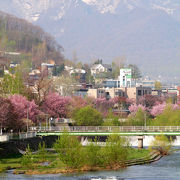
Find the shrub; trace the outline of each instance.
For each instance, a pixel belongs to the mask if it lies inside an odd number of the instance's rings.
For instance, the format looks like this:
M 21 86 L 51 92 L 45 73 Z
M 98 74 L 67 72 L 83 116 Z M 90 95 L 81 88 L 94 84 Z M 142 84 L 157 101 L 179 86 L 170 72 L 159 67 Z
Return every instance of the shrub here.
M 26 151 L 22 158 L 21 163 L 22 166 L 26 168 L 33 168 L 33 162 L 34 162 L 31 150 L 28 144 L 28 148 L 27 146 Z
M 38 157 L 40 161 L 44 162 L 46 159 L 46 154 L 47 152 L 45 148 L 46 148 L 45 143 L 44 141 L 43 144 L 39 143 L 38 150 Z
M 73 118 L 75 121 L 77 125 L 82 126 L 95 126 L 102 125 L 103 121 L 103 119 L 101 113 L 99 112 L 95 109 L 90 106 L 85 106 L 87 107 L 84 107 L 78 110 L 73 114 Z
M 119 126 L 120 125 L 119 118 L 118 117 L 114 115 L 112 111 L 111 110 L 108 114 L 108 115 L 104 121 L 103 124 L 103 126 Z
M 124 165 L 124 161 L 127 160 L 128 154 L 128 149 L 129 145 L 127 139 L 123 137 L 114 134 L 110 136 L 109 136 L 106 142 L 106 147 L 102 149 L 102 154 L 104 154 L 104 163 L 111 166 L 116 165 L 122 166 Z
M 74 168 L 79 168 L 83 165 L 82 163 L 83 161 L 82 146 L 78 140 L 75 136 L 70 136 L 68 133 L 64 132 L 62 136 L 59 137 L 57 141 L 56 141 L 54 145 L 54 149 L 57 151 L 59 158 L 67 167 Z
M 152 141 L 150 146 L 149 147 L 150 150 L 153 151 L 151 150 L 156 150 L 160 152 L 161 155 L 165 155 L 169 154 L 170 150 L 172 146 L 172 142 L 171 138 L 170 140 L 166 137 L 168 136 L 162 135 L 158 136 L 157 135 L 153 141 Z
M 100 153 L 101 148 L 97 143 L 97 138 L 93 144 L 92 142 L 87 146 L 85 148 L 85 152 L 84 156 L 86 160 L 85 160 L 87 165 L 91 167 L 98 166 L 98 165 L 102 165 L 102 157 Z
M 141 109 L 139 108 L 135 115 L 132 114 L 129 116 L 127 121 L 122 123 L 123 125 L 134 126 L 144 126 L 145 122 L 145 117 L 148 125 L 149 119 L 148 114 Z
M 163 113 L 159 115 L 153 120 L 152 119 L 151 125 L 156 126 L 179 126 L 180 124 L 179 118 L 180 116 L 180 110 L 173 110 L 171 106 L 167 106 L 163 112 Z

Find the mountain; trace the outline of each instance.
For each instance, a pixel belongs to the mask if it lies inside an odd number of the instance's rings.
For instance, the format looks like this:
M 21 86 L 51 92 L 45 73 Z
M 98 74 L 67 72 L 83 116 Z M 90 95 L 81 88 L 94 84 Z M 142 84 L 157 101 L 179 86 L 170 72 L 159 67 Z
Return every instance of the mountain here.
M 5 0 L 0 0 L 1 5 L 0 10 L 6 11 L 40 26 L 46 31 L 54 36 L 59 43 L 63 46 L 65 55 L 67 58 L 71 58 L 76 52 L 78 59 L 85 62 L 89 62 L 93 59 L 101 58 L 107 63 L 112 61 L 115 57 L 126 56 L 128 63 L 134 63 L 138 65 L 145 75 L 149 75 L 155 78 L 160 77 L 164 77 L 163 81 L 167 80 L 176 81 L 180 80 L 180 73 L 179 69 L 180 63 L 180 1 L 178 0 Z
M 61 53 L 62 48 L 61 47 L 54 39 L 54 38 L 47 33 L 42 30 L 39 26 L 36 26 L 31 23 L 30 23 L 23 19 L 18 18 L 14 16 L 0 11 L 0 55 L 2 56 L 0 59 L 0 65 L 8 65 L 9 61 L 15 61 L 18 63 L 21 61 L 27 60 L 28 62 L 32 62 L 32 63 L 34 67 L 39 67 L 42 62 L 45 62 L 53 59 L 57 64 L 61 64 L 63 61 L 63 56 Z M 10 54 L 19 54 L 18 58 L 14 56 L 12 57 L 6 57 L 8 53 L 6 52 L 10 52 Z

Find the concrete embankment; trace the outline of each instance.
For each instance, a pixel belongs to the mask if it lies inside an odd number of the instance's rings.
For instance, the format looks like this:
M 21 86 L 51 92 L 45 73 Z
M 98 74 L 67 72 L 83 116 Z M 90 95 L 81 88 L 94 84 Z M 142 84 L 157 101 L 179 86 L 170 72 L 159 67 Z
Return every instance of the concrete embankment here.
M 46 136 L 44 137 L 37 137 L 26 139 L 17 140 L 13 140 L 6 142 L 1 142 L 0 145 L 0 158 L 2 158 L 19 154 L 19 150 L 18 149 L 25 151 L 28 145 L 33 150 L 31 151 L 35 151 L 39 149 L 38 148 L 39 143 L 43 143 L 44 142 L 47 148 L 51 148 L 53 144 L 56 140 L 59 137 L 57 136 Z
M 139 165 L 151 163 L 159 160 L 162 156 L 158 151 L 155 151 L 151 152 L 148 156 L 136 159 L 126 161 L 125 164 L 126 166 Z

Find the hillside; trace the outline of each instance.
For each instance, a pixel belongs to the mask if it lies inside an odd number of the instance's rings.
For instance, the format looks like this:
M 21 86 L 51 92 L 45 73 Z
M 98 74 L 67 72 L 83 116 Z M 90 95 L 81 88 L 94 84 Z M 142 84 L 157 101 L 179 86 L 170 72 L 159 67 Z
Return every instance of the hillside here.
M 56 42 L 52 36 L 42 30 L 40 27 L 26 21 L 27 20 L 20 19 L 16 17 L 3 12 L 0 12 L 0 51 L 3 52 L 16 52 L 29 56 L 29 60 L 32 60 L 34 65 L 38 67 L 41 62 L 51 59 L 55 60 L 57 64 L 61 63 L 63 60 L 63 56 L 61 53 L 62 49 L 60 45 Z
M 106 63 L 111 62 L 114 58 L 122 55 L 127 57 L 128 63 L 137 64 L 145 74 L 143 75 L 149 75 L 155 78 L 160 77 L 164 77 L 163 80 L 180 81 L 180 72 L 178 68 L 180 65 L 180 52 L 180 1 L 176 0 L 33 0 L 29 1 L 23 0 L 0 0 L 1 4 L 0 9 L 26 19 L 34 24 L 38 25 L 54 36 L 59 43 L 61 43 L 65 51 L 65 56 L 68 58 L 72 58 L 73 52 L 76 52 L 78 59 L 85 62 L 90 62 L 91 59 L 102 58 Z M 172 69 L 171 73 L 167 73 Z

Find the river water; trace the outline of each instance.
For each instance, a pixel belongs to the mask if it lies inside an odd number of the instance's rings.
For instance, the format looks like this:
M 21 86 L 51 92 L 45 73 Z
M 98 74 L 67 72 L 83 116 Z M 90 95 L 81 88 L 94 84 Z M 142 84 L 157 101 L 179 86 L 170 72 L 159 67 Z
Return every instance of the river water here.
M 0 179 L 6 179 L 4 180 L 10 179 L 17 180 L 21 179 L 22 180 L 30 180 L 34 179 L 41 180 L 47 180 L 51 179 L 56 180 L 180 180 L 180 151 L 178 151 L 172 154 L 172 155 L 161 158 L 158 162 L 150 163 L 152 164 L 134 166 L 128 167 L 128 168 L 116 171 L 108 171 L 92 172 L 77 174 L 70 174 L 66 175 L 62 174 L 54 175 L 37 175 L 33 176 L 19 175 L 13 175 L 11 171 L 5 174 L 0 174 Z

